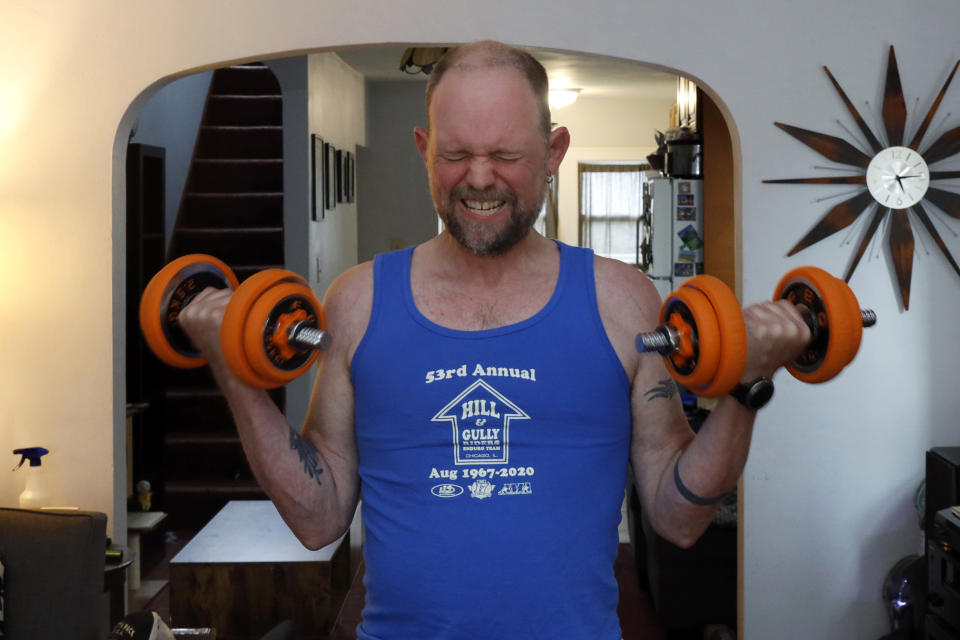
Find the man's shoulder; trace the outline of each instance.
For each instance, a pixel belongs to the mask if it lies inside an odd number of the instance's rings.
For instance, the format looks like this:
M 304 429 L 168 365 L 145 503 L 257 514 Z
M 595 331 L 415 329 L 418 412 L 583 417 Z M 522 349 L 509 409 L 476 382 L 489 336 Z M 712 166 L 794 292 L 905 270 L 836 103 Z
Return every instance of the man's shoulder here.
M 659 320 L 660 297 L 651 280 L 642 271 L 620 261 L 594 255 L 594 275 L 598 310 L 607 336 L 618 355 L 631 381 L 637 371 L 638 357 L 634 344 L 635 337 L 639 332 L 652 330 Z
M 621 261 L 594 255 L 594 269 L 598 300 L 602 306 L 613 305 L 618 307 L 623 305 L 632 306 L 640 305 L 645 308 L 653 306 L 659 311 L 660 301 L 659 294 L 652 282 L 642 271 Z
M 352 334 L 361 334 L 365 328 L 372 308 L 373 294 L 373 263 L 369 261 L 357 265 L 345 271 L 335 279 L 326 292 L 323 303 L 324 311 L 328 325 L 338 330 Z
M 361 294 L 366 290 L 372 293 L 373 285 L 373 261 L 366 261 L 350 268 L 346 270 L 337 277 L 330 286 L 326 294 L 327 298 L 339 298 L 343 296 L 349 296 Z

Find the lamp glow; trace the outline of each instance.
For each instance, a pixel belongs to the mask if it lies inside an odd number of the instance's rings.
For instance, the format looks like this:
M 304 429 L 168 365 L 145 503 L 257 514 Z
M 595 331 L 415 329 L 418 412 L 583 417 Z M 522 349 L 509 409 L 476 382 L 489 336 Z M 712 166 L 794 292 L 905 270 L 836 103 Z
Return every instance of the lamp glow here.
M 579 96 L 580 89 L 566 88 L 561 89 L 553 89 L 549 91 L 548 100 L 550 107 L 555 108 L 561 108 L 569 105 L 576 101 Z

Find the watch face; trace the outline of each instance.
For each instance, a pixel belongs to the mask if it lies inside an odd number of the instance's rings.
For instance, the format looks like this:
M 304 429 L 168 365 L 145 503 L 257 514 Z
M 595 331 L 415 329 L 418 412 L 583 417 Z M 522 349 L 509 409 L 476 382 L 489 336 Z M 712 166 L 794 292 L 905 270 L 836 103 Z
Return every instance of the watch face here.
M 915 150 L 900 146 L 892 146 L 879 151 L 869 163 L 866 174 L 867 185 L 870 193 L 875 200 L 882 205 L 894 209 L 905 209 L 914 205 L 922 199 L 928 188 L 930 177 L 926 162 Z
M 768 378 L 761 378 L 754 382 L 748 393 L 748 406 L 758 409 L 766 405 L 772 397 L 774 392 L 774 385 Z

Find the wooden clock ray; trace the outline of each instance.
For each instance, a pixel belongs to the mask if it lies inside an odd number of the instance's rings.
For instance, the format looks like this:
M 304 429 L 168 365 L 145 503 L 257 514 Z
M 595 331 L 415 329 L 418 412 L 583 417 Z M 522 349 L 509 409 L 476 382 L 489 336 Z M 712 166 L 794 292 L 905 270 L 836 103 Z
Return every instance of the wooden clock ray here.
M 889 248 L 904 310 L 909 309 L 914 243 L 911 215 L 922 225 L 959 277 L 960 267 L 931 219 L 925 204 L 933 205 L 952 218 L 960 219 L 960 193 L 932 186 L 933 182 L 960 178 L 960 170 L 931 170 L 931 166 L 960 153 L 960 126 L 949 130 L 925 145 L 924 139 L 960 64 L 960 59 L 955 63 L 932 105 L 908 142 L 906 134 L 907 110 L 894 49 L 890 46 L 881 113 L 884 130 L 885 143 L 874 133 L 826 66 L 824 70 L 866 141 L 869 154 L 844 139 L 778 122 L 773 124 L 830 160 L 862 170 L 862 174 L 839 176 L 763 180 L 764 183 L 791 184 L 846 184 L 863 186 L 855 195 L 831 208 L 786 255 L 791 256 L 849 226 L 866 214 L 868 218 L 865 231 L 851 259 L 843 280 L 849 281 L 884 219 L 889 218 Z

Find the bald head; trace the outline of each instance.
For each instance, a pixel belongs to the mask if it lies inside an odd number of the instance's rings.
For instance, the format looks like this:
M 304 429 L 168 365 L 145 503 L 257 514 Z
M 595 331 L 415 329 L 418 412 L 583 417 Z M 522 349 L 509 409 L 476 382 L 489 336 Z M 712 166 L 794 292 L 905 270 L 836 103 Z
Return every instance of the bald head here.
M 539 115 L 539 125 L 545 140 L 550 136 L 550 111 L 548 101 L 548 79 L 545 69 L 535 58 L 526 51 L 495 41 L 479 41 L 459 46 L 447 52 L 434 67 L 429 76 L 426 89 L 426 106 L 429 128 L 431 104 L 434 92 L 447 72 L 465 72 L 484 69 L 513 69 L 521 73 L 528 82 L 533 93 Z

